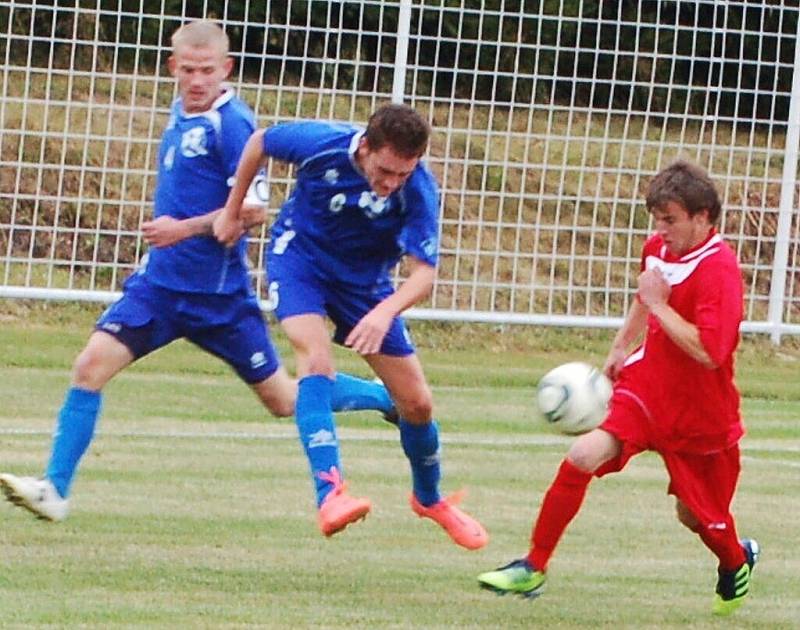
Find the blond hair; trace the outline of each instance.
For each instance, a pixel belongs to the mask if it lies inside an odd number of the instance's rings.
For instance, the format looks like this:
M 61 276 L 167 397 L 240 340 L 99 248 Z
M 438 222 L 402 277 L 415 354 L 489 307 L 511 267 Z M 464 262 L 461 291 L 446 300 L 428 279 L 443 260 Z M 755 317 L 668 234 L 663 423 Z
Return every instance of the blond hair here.
M 218 47 L 223 57 L 227 56 L 229 51 L 229 38 L 223 29 L 213 21 L 207 20 L 199 20 L 185 24 L 176 30 L 171 37 L 171 42 L 173 51 L 177 50 L 180 46 L 199 47 L 209 47 L 214 46 Z

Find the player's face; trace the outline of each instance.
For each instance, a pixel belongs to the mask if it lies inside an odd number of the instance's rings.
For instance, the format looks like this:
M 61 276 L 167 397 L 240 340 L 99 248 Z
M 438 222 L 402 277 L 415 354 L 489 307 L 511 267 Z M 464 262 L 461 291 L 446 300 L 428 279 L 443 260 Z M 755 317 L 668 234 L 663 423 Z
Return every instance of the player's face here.
M 183 104 L 184 111 L 188 113 L 199 113 L 209 110 L 213 102 L 221 94 L 221 84 L 228 76 L 232 68 L 232 59 L 225 56 L 218 46 L 213 45 L 196 47 L 184 45 L 177 48 L 167 62 L 171 74 L 178 81 L 178 88 Z
M 407 158 L 399 155 L 387 144 L 377 150 L 371 150 L 366 140 L 362 138 L 357 153 L 357 161 L 372 189 L 379 197 L 387 197 L 402 186 L 415 169 L 419 161 L 419 157 Z
M 692 216 L 680 203 L 669 201 L 662 207 L 652 211 L 656 231 L 663 239 L 670 253 L 680 256 L 695 248 L 707 238 L 711 226 L 708 220 L 707 211 L 704 210 Z

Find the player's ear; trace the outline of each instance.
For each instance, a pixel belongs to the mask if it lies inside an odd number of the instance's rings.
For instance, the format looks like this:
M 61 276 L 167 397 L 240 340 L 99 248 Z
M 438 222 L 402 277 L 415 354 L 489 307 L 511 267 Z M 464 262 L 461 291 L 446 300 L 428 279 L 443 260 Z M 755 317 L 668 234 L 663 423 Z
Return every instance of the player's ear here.
M 224 76 L 226 78 L 229 76 L 233 69 L 233 58 L 229 56 L 225 58 L 225 60 L 223 64 Z
M 369 144 L 365 136 L 362 135 L 359 141 L 357 149 L 356 154 L 359 158 L 364 157 L 370 152 Z
M 176 77 L 177 67 L 177 62 L 174 55 L 170 55 L 167 60 L 167 66 L 171 76 Z

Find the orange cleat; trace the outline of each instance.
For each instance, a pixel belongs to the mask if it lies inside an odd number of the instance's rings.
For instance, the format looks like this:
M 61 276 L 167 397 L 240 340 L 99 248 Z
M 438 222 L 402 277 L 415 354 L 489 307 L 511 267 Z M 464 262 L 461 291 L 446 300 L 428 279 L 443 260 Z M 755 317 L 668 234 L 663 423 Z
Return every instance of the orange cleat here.
M 420 517 L 430 518 L 440 525 L 448 534 L 454 542 L 470 550 L 476 550 L 485 546 L 489 539 L 487 532 L 480 523 L 455 506 L 464 497 L 464 492 L 460 491 L 430 506 L 423 506 L 412 493 L 410 497 L 410 504 L 413 511 Z
M 319 509 L 318 516 L 318 524 L 321 531 L 325 536 L 329 537 L 344 529 L 349 524 L 366 517 L 371 508 L 371 502 L 365 498 L 355 498 L 345 493 L 346 485 L 336 467 L 332 467 L 328 473 L 323 472 L 318 475 L 322 480 L 332 483 L 334 487 L 325 498 Z

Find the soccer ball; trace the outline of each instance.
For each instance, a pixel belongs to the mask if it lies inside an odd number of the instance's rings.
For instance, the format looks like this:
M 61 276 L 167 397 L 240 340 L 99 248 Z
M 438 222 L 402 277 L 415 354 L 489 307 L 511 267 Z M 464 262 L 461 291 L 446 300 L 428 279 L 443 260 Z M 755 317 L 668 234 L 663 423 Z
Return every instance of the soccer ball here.
M 576 435 L 587 432 L 597 427 L 605 417 L 612 390 L 611 382 L 603 373 L 590 365 L 582 362 L 570 362 L 556 367 L 543 376 L 537 387 L 537 404 L 541 413 L 550 425 L 565 434 Z

